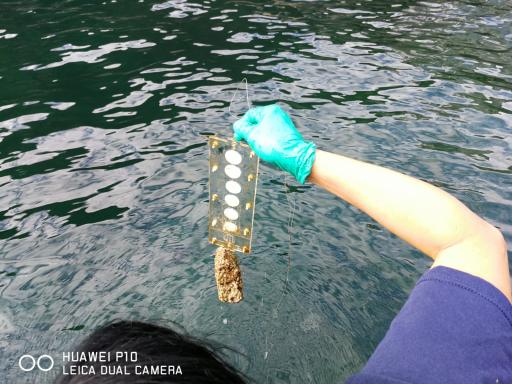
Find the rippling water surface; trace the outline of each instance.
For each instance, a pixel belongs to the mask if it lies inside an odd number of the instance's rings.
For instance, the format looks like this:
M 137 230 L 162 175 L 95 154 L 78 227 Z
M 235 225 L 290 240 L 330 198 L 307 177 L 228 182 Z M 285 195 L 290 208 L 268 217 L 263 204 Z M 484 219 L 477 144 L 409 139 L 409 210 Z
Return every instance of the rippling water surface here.
M 283 173 L 263 165 L 260 173 L 253 254 L 242 257 L 246 299 L 239 306 L 218 303 L 213 273 L 213 247 L 207 243 L 207 135 L 230 135 L 229 101 L 242 78 L 247 77 L 254 105 L 278 102 L 289 111 L 306 137 L 326 149 L 391 167 L 434 183 L 466 202 L 472 209 L 502 229 L 509 243 L 512 239 L 512 135 L 512 7 L 509 1 L 394 2 L 384 1 L 145 1 L 2 1 L 0 7 L 0 369 L 7 383 L 49 382 L 52 375 L 21 374 L 16 365 L 19 355 L 68 350 L 98 325 L 119 318 L 182 324 L 190 334 L 218 341 L 240 352 L 227 354 L 230 361 L 258 383 L 338 383 L 362 367 L 429 261 L 364 215 L 314 186 L 284 185 Z M 288 233 L 289 207 L 287 199 L 297 206 L 292 233 L 288 290 L 282 295 L 288 267 Z M 233 109 L 244 111 L 244 100 L 237 96 Z

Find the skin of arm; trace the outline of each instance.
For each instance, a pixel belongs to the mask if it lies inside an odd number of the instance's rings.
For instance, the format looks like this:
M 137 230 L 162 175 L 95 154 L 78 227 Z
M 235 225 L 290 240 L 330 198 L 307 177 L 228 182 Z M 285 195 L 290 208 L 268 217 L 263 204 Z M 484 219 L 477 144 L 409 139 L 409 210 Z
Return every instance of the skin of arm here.
M 360 209 L 393 233 L 434 260 L 433 266 L 445 266 L 480 277 L 495 286 L 512 302 L 512 297 L 506 243 L 500 231 L 474 213 L 452 195 L 430 184 L 392 170 L 317 149 L 315 159 L 308 181 L 314 183 Z

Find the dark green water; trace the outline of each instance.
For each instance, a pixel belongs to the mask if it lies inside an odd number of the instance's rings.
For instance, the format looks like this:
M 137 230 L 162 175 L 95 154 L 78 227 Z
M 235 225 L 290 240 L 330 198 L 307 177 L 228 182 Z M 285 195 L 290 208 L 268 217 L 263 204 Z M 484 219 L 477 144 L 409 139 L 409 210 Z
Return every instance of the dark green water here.
M 435 183 L 460 198 L 479 214 L 502 229 L 509 243 L 512 239 L 512 135 L 512 4 L 508 1 L 397 2 L 381 1 L 127 1 L 2 1 L 0 5 L 0 367 L 2 383 L 49 383 L 56 370 L 49 374 L 21 373 L 16 360 L 23 354 L 57 353 L 69 349 L 98 325 L 116 318 L 180 323 L 190 334 L 219 341 L 241 353 L 228 355 L 230 361 L 259 383 L 338 383 L 363 366 L 429 261 L 360 213 L 314 186 L 284 187 L 282 173 L 266 166 L 261 168 L 252 255 L 242 257 L 246 299 L 238 306 L 218 303 L 213 275 L 212 247 L 207 242 L 207 134 L 230 135 L 229 101 L 240 79 L 248 77 L 253 104 L 280 102 L 291 114 L 306 137 L 315 140 L 319 147 L 391 167 Z M 296 203 L 288 291 L 282 296 L 288 263 L 288 197 Z M 233 107 L 244 110 L 242 98 Z

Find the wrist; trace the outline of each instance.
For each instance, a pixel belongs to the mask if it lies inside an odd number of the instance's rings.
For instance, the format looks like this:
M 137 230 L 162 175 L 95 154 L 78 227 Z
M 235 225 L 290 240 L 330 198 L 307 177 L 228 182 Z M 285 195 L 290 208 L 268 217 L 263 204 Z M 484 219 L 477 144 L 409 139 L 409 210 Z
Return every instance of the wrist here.
M 295 163 L 295 168 L 292 173 L 299 183 L 304 184 L 311 173 L 313 165 L 315 160 L 316 154 L 316 145 L 312 142 L 305 141 L 300 147 L 297 156 Z

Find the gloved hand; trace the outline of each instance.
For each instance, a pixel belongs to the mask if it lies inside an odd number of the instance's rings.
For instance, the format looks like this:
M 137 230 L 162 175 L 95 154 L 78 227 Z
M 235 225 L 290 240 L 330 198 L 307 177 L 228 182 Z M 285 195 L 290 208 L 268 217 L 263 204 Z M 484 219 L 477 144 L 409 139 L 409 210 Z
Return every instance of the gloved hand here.
M 291 119 L 286 112 L 281 109 L 277 104 L 252 108 L 240 119 L 234 123 L 233 128 L 236 141 L 245 140 L 260 158 L 275 165 L 280 168 L 290 173 L 302 184 L 304 184 L 311 171 L 315 159 L 316 147 L 314 143 L 305 141 L 294 125 Z

